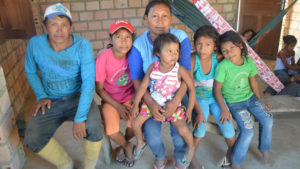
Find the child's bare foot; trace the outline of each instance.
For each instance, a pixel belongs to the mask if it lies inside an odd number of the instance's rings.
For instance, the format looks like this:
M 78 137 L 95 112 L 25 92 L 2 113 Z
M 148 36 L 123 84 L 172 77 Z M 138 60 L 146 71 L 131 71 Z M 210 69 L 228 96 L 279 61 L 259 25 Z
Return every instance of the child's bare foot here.
M 268 167 L 271 165 L 270 161 L 270 157 L 269 152 L 262 152 L 263 156 L 263 161 L 266 167 L 267 165 Z
M 134 159 L 136 160 L 140 159 L 140 158 L 145 150 L 147 146 L 147 144 L 143 141 L 139 142 L 138 141 L 137 147 L 135 147 L 133 151 Z
M 133 166 L 135 161 L 132 153 L 133 151 L 133 149 L 134 145 L 130 142 L 129 141 L 125 148 L 124 151 L 125 149 L 125 157 L 124 162 L 123 164 L 127 167 L 131 167 Z
M 120 163 L 122 163 L 125 159 L 124 149 L 120 147 L 117 147 L 116 150 L 116 155 L 115 160 Z
M 232 169 L 242 169 L 240 165 L 232 164 Z

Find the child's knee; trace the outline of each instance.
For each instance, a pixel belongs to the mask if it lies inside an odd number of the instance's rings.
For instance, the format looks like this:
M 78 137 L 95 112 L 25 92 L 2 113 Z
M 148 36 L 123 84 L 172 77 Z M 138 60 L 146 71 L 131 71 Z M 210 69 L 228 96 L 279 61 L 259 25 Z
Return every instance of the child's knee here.
M 178 120 L 180 121 L 172 122 L 172 123 L 175 127 L 178 132 L 181 136 L 189 134 L 190 132 L 186 124 L 185 125 L 185 120 Z
M 199 127 L 194 129 L 193 134 L 195 137 L 200 138 L 201 138 L 205 137 L 206 131 L 206 125 L 202 122 L 199 126 Z
M 134 130 L 137 129 L 141 129 L 143 124 L 148 120 L 146 119 L 150 119 L 147 117 L 142 116 L 144 115 L 139 115 L 134 119 L 132 121 L 132 127 Z
M 226 139 L 229 138 L 233 138 L 231 137 L 235 136 L 235 129 L 232 123 L 232 121 L 230 125 L 228 121 L 225 126 L 220 126 L 222 134 Z

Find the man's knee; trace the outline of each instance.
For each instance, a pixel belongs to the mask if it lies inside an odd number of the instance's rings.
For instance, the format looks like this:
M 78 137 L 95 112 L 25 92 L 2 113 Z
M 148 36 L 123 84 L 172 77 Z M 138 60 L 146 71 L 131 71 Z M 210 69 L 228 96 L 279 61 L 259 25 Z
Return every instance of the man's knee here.
M 100 122 L 95 123 L 97 122 L 89 124 L 86 129 L 87 131 L 87 135 L 86 139 L 90 141 L 98 141 L 102 139 L 103 138 L 103 134 L 104 130 L 103 129 L 103 125 L 101 123 L 103 122 L 98 121 Z
M 94 101 L 93 101 L 91 105 L 90 111 L 88 115 L 88 118 L 86 124 L 87 135 L 86 139 L 90 141 L 98 141 L 102 139 L 103 137 L 104 128 L 102 119 L 100 113 L 100 111 L 98 107 Z
M 25 133 L 24 141 L 24 145 L 30 149 L 32 151 L 36 153 L 38 153 L 48 142 L 51 137 L 43 137 L 41 132 L 37 129 L 31 128 L 27 128 L 26 132 Z

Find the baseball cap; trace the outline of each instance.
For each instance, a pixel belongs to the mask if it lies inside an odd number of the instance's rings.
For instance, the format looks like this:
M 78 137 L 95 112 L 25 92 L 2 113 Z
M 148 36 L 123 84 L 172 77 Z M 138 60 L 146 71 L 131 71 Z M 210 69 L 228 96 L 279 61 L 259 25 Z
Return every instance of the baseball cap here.
M 131 23 L 126 20 L 122 19 L 118 19 L 120 20 L 117 20 L 110 25 L 109 32 L 110 34 L 114 34 L 115 32 L 121 28 L 125 28 L 126 29 L 133 34 L 135 30 L 134 29 L 131 24 Z
M 64 6 L 60 3 L 56 3 L 58 4 L 54 4 L 46 8 L 48 9 L 45 10 L 44 19 L 48 18 L 49 19 L 50 19 L 59 15 L 62 15 L 67 16 L 70 20 L 72 23 L 72 19 L 70 11 Z

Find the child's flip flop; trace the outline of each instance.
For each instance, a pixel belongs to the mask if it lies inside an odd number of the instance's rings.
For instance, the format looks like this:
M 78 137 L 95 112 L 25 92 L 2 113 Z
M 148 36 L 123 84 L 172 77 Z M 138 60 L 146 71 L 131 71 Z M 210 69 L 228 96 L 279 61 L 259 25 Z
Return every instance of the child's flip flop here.
M 146 150 L 147 145 L 145 142 L 145 144 L 140 150 L 136 151 L 136 146 L 134 146 L 133 150 L 134 160 L 139 160 L 141 157 L 144 151 Z
M 165 156 L 163 163 L 163 165 L 162 166 L 158 168 L 155 163 L 153 165 L 154 169 L 164 169 L 166 165 L 168 160 L 167 156 Z
M 193 159 L 190 159 L 186 158 L 186 155 L 184 155 L 183 159 L 177 162 L 181 165 L 181 167 L 182 165 L 184 169 L 187 169 L 189 166 L 192 160 Z M 173 162 L 175 169 L 179 169 L 178 168 L 176 165 L 177 163 L 175 159 L 176 158 L 173 158 Z M 204 169 L 203 165 L 202 168 L 203 169 Z
M 228 169 L 231 165 L 231 163 L 226 159 L 228 158 L 224 157 L 217 163 L 217 166 L 219 166 L 226 169 L 227 167 Z

